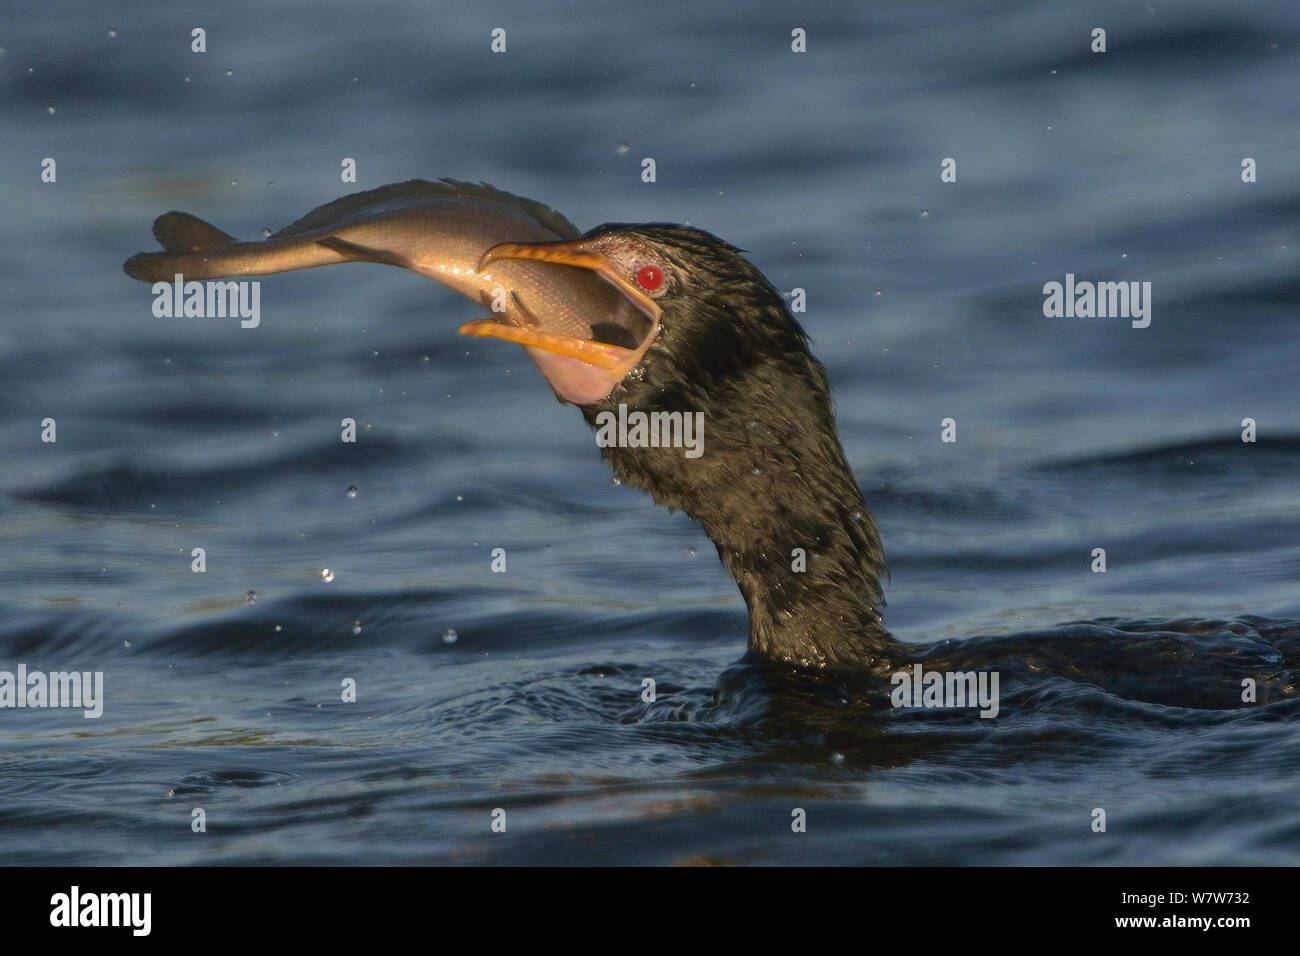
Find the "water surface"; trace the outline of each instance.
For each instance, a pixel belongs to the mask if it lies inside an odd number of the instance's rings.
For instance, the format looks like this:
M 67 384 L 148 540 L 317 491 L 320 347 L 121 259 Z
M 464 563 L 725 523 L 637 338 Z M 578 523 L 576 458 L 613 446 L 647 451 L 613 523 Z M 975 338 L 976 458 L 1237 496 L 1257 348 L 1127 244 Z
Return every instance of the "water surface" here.
M 794 14 L 779 4 L 658 4 L 650 17 L 612 3 L 468 8 L 322 1 L 188 9 L 162 4 L 29 3 L 0 13 L 5 257 L 0 257 L 0 668 L 104 671 L 105 713 L 0 710 L 0 844 L 5 859 L 65 863 L 1300 863 L 1300 707 L 1297 703 L 1300 437 L 1296 12 L 1288 2 L 1177 5 L 950 3 L 876 11 L 854 3 Z M 356 265 L 265 279 L 259 329 L 220 319 L 154 319 L 149 291 L 120 272 L 160 212 L 183 208 L 250 239 L 344 193 L 413 177 L 479 179 L 555 205 L 578 224 L 688 220 L 741 246 L 779 288 L 807 290 L 805 325 L 831 375 L 844 445 L 880 527 L 892 573 L 887 623 L 930 662 L 1001 670 L 999 717 L 883 707 L 883 689 L 781 681 L 744 662 L 746 608 L 699 528 L 612 481 L 578 412 L 557 403 L 521 351 L 453 334 L 479 307 L 413 274 Z M 1153 283 L 1152 322 L 1043 318 L 1042 285 L 1065 277 Z M 342 417 L 361 425 L 355 446 L 338 441 Z M 490 29 L 507 29 L 507 53 L 489 53 Z M 1242 678 L 1257 679 L 1259 703 L 1240 703 Z M 358 184 L 340 183 L 342 158 L 357 159 Z M 1087 49 L 1097 25 L 1109 31 L 1106 55 Z M 790 52 L 792 27 L 808 30 L 808 53 Z M 208 53 L 190 52 L 192 27 L 206 27 Z M 958 182 L 939 182 L 943 158 L 957 158 Z M 39 182 L 43 158 L 57 160 L 57 184 Z M 945 417 L 958 420 L 958 442 L 938 441 Z M 1258 182 L 1241 182 L 1241 158 L 1257 160 Z M 507 810 L 507 833 L 490 832 L 492 809 Z M 190 832 L 193 808 L 207 811 L 207 834 Z M 807 833 L 790 832 L 793 808 L 807 810 Z M 489 571 L 495 547 L 509 554 L 506 574 Z M 339 700 L 344 678 L 358 682 L 358 703 Z M 44 418 L 57 420 L 57 443 L 39 441 Z M 1107 549 L 1106 574 L 1089 570 L 1095 547 Z M 641 182 L 642 158 L 656 159 L 657 182 Z M 1245 417 L 1258 422 L 1258 442 L 1240 441 Z

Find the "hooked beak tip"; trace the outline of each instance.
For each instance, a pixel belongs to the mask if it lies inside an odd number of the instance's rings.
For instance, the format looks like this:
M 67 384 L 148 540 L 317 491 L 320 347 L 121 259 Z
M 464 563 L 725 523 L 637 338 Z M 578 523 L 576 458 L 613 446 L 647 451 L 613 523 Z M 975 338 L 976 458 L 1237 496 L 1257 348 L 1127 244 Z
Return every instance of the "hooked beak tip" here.
M 492 262 L 504 259 L 522 259 L 563 264 L 594 269 L 598 264 L 590 255 L 570 248 L 569 243 L 532 243 L 502 242 L 491 247 L 480 257 L 479 270 Z
M 487 265 L 497 259 L 503 257 L 498 255 L 497 250 L 501 248 L 501 243 L 488 249 L 481 257 L 477 266 L 477 270 L 481 272 Z

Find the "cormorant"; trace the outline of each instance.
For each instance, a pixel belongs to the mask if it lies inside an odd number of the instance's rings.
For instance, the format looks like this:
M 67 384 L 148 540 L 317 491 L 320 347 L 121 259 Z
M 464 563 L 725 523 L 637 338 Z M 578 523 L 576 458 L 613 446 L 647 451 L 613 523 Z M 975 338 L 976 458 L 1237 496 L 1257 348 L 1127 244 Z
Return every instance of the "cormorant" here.
M 494 316 L 462 326 L 461 333 L 509 339 L 525 346 L 561 400 L 573 402 L 594 428 L 603 412 L 704 414 L 703 453 L 693 459 L 674 447 L 604 447 L 602 453 L 624 484 L 647 490 L 659 504 L 686 512 L 703 527 L 742 593 L 749 610 L 749 647 L 763 658 L 813 669 L 878 665 L 897 644 L 881 624 L 882 576 L 887 573 L 879 536 L 838 438 L 825 370 L 810 352 L 807 337 L 778 292 L 736 247 L 704 231 L 672 224 L 602 225 L 581 236 L 567 219 L 546 206 L 477 183 L 413 181 L 348 196 L 319 208 L 263 242 L 241 242 L 189 214 L 171 212 L 157 219 L 154 232 L 165 251 L 135 255 L 124 266 L 130 276 L 155 283 L 265 274 L 348 261 L 371 261 L 410 268 L 491 306 Z

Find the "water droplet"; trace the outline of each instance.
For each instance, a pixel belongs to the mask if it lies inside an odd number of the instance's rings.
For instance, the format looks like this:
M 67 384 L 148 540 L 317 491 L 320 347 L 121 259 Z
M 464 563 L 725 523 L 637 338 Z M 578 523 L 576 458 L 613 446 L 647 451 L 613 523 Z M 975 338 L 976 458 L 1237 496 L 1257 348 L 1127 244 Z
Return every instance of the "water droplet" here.
M 1121 259 L 1126 259 L 1127 257 L 1127 253 L 1122 251 L 1121 255 Z
M 463 496 L 458 494 L 457 496 L 456 494 L 456 500 L 459 502 L 463 501 Z
M 617 151 L 620 153 L 625 153 L 629 151 L 630 147 L 628 143 L 623 142 L 617 145 Z
M 175 796 L 176 792 L 175 788 L 168 788 L 167 793 L 167 797 L 171 798 Z
M 245 596 L 246 605 L 251 605 L 255 603 L 258 597 L 257 593 L 253 590 L 249 590 Z
M 920 217 L 924 218 L 928 217 L 930 213 L 928 209 L 920 209 Z
M 696 551 L 692 548 L 688 548 L 686 551 L 687 556 L 692 557 L 696 557 Z
M 442 637 L 443 644 L 454 644 L 458 639 L 458 633 L 453 629 L 449 628 L 444 631 Z
M 754 476 L 758 476 L 762 473 L 760 468 L 756 467 L 752 469 L 752 473 Z
M 617 475 L 613 475 L 611 478 L 611 483 L 616 486 L 621 486 L 622 484 L 621 478 Z
M 876 289 L 873 293 L 877 296 L 882 296 L 884 292 L 880 289 Z
M 224 74 L 228 77 L 233 76 L 233 70 L 231 69 L 227 69 Z
M 237 186 L 238 184 L 238 180 L 236 179 L 232 179 L 231 184 L 233 186 Z
M 54 115 L 56 111 L 55 107 L 51 105 L 51 106 L 47 107 L 47 111 L 49 115 Z
M 321 573 L 322 579 L 327 583 L 334 581 L 334 574 L 330 568 L 324 568 Z
M 114 28 L 109 28 L 107 32 L 107 36 L 111 39 L 117 37 L 117 32 Z
M 354 485 L 348 488 L 346 494 L 348 498 L 357 498 L 358 488 Z
M 270 237 L 272 233 L 271 229 L 267 227 L 263 227 L 262 230 L 264 237 Z
M 362 630 L 362 626 L 360 620 L 354 620 L 352 627 L 352 633 L 356 635 L 360 634 Z
M 128 640 L 123 640 L 123 646 L 124 648 L 128 648 L 132 646 L 132 643 Z
M 277 634 L 282 632 L 282 625 L 277 624 L 276 626 L 275 624 L 274 630 Z
M 842 765 L 845 760 L 844 754 L 838 751 L 832 753 L 830 756 L 832 763 L 836 765 Z
M 188 84 L 189 83 L 191 82 L 191 78 L 189 76 L 185 76 L 187 77 L 184 77 L 184 82 Z

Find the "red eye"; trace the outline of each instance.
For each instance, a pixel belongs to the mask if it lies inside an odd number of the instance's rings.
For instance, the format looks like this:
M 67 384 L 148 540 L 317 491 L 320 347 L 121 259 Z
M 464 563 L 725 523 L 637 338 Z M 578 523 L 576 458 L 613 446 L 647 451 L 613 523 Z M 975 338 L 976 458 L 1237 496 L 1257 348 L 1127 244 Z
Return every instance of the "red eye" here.
M 637 281 L 645 290 L 654 291 L 662 286 L 664 279 L 664 273 L 656 266 L 647 265 L 638 270 L 636 275 Z

